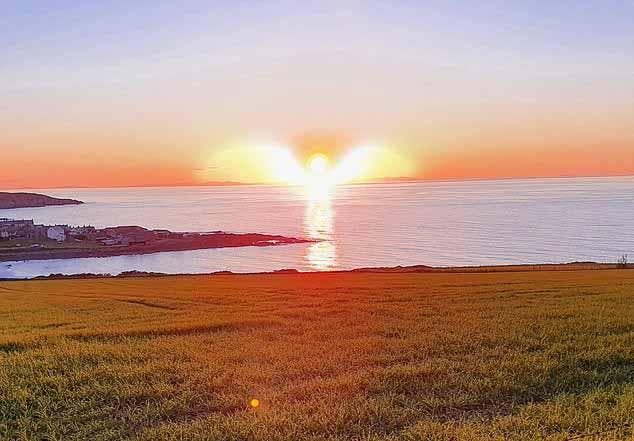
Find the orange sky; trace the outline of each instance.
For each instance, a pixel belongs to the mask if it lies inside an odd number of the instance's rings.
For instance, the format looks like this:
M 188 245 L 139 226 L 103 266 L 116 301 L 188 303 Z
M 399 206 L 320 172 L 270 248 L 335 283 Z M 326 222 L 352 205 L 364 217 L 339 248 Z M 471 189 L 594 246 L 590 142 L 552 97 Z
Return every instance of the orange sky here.
M 44 149 L 8 149 L 3 152 L 3 166 L 0 178 L 0 188 L 112 187 L 127 186 L 201 185 L 227 182 L 272 183 L 276 181 L 269 171 L 268 157 L 254 155 L 256 142 L 225 142 L 221 148 L 189 148 L 170 145 L 140 147 L 135 144 L 129 150 L 111 149 L 106 145 L 97 148 L 71 147 Z M 587 145 L 565 140 L 554 145 L 539 145 L 515 140 L 515 148 L 498 145 L 448 144 L 440 148 L 428 141 L 421 147 L 403 139 L 392 143 L 381 141 L 381 153 L 372 158 L 372 164 L 359 179 L 369 181 L 405 177 L 434 180 L 451 179 L 488 179 L 518 177 L 589 176 L 634 175 L 634 157 L 631 141 L 608 140 L 594 145 Z M 301 164 L 313 153 L 320 152 L 328 154 L 334 162 L 357 144 L 308 144 L 299 142 L 297 149 L 288 144 Z
M 57 8 L 17 4 L 5 11 L 7 25 L 0 29 L 0 188 L 102 187 L 117 186 L 202 185 L 215 182 L 275 183 L 274 158 L 266 153 L 269 145 L 287 149 L 302 163 L 317 150 L 330 156 L 333 163 L 361 145 L 374 147 L 360 180 L 379 180 L 389 178 L 456 179 L 634 174 L 634 27 L 634 6 L 607 7 L 589 2 L 575 11 L 551 1 L 525 7 L 521 4 L 464 2 L 460 9 L 438 4 L 331 2 L 311 6 L 283 0 L 241 9 L 232 3 L 191 1 L 186 9 L 162 0 L 151 5 L 110 2 L 87 4 L 64 0 Z

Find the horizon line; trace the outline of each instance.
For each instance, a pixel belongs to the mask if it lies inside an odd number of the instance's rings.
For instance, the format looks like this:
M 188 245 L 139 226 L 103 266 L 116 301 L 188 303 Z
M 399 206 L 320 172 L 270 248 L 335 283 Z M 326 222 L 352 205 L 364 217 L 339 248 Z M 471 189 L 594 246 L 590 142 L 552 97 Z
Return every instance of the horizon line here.
M 440 178 L 402 177 L 392 177 L 377 179 L 353 181 L 342 185 L 362 185 L 385 184 L 414 183 L 425 182 L 468 182 L 491 181 L 527 180 L 550 179 L 572 179 L 595 178 L 620 178 L 630 177 L 634 178 L 634 173 L 625 173 L 623 174 L 589 175 L 564 175 L 528 176 L 453 178 Z M 39 190 L 91 189 L 115 189 L 138 188 L 162 188 L 185 187 L 223 187 L 246 186 L 293 187 L 298 186 L 282 183 L 226 181 L 211 181 L 204 183 L 182 183 L 160 184 L 121 185 L 107 186 L 73 185 L 42 187 L 33 186 L 11 187 L 0 187 L 0 191 Z

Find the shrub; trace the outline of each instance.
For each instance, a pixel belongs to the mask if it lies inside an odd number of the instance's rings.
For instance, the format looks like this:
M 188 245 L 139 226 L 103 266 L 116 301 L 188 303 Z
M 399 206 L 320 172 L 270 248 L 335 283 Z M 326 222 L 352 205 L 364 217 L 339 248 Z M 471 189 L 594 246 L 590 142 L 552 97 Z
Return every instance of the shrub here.
M 623 254 L 619 259 L 617 262 L 618 267 L 621 268 L 627 268 L 628 266 L 628 256 L 627 254 Z

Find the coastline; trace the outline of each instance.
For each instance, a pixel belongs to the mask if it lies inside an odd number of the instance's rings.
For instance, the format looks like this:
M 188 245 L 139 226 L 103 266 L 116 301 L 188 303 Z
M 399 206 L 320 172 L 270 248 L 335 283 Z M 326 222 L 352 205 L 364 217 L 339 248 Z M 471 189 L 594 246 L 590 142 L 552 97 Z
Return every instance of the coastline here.
M 129 255 L 141 255 L 177 251 L 187 251 L 205 249 L 255 246 L 262 247 L 315 242 L 311 239 L 289 237 L 278 235 L 271 235 L 255 233 L 228 233 L 221 232 L 210 234 L 196 234 L 190 237 L 183 237 L 175 239 L 164 239 L 147 243 L 94 248 L 35 248 L 16 250 L 5 249 L 0 252 L 0 262 L 86 258 L 97 257 L 109 257 Z
M 358 268 L 349 270 L 315 271 L 303 272 L 293 268 L 289 268 L 266 272 L 250 272 L 240 273 L 227 270 L 207 273 L 181 273 L 175 274 L 139 271 L 134 270 L 121 273 L 117 275 L 88 273 L 76 274 L 51 274 L 47 276 L 38 276 L 30 278 L 0 278 L 0 282 L 34 280 L 99 279 L 146 278 L 210 277 L 227 276 L 233 277 L 248 276 L 270 276 L 293 275 L 300 277 L 316 277 L 341 274 L 384 274 L 388 275 L 407 274 L 472 274 L 495 273 L 565 272 L 582 271 L 633 270 L 634 265 L 629 264 L 625 265 L 614 263 L 580 262 L 571 262 L 568 263 L 526 264 L 504 265 L 470 266 L 438 267 L 419 265 L 407 266 Z

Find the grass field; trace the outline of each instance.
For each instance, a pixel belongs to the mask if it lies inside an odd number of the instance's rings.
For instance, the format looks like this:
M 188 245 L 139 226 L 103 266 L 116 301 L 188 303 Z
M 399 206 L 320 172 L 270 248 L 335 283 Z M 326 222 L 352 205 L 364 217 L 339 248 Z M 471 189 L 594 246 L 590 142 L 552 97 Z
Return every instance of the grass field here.
M 0 439 L 93 440 L 322 440 L 564 440 L 584 434 L 584 439 L 632 439 L 634 416 L 634 270 L 605 270 L 597 271 L 496 273 L 492 274 L 298 274 L 35 281 L 0 283 Z M 259 408 L 249 406 L 253 398 L 260 400 Z

